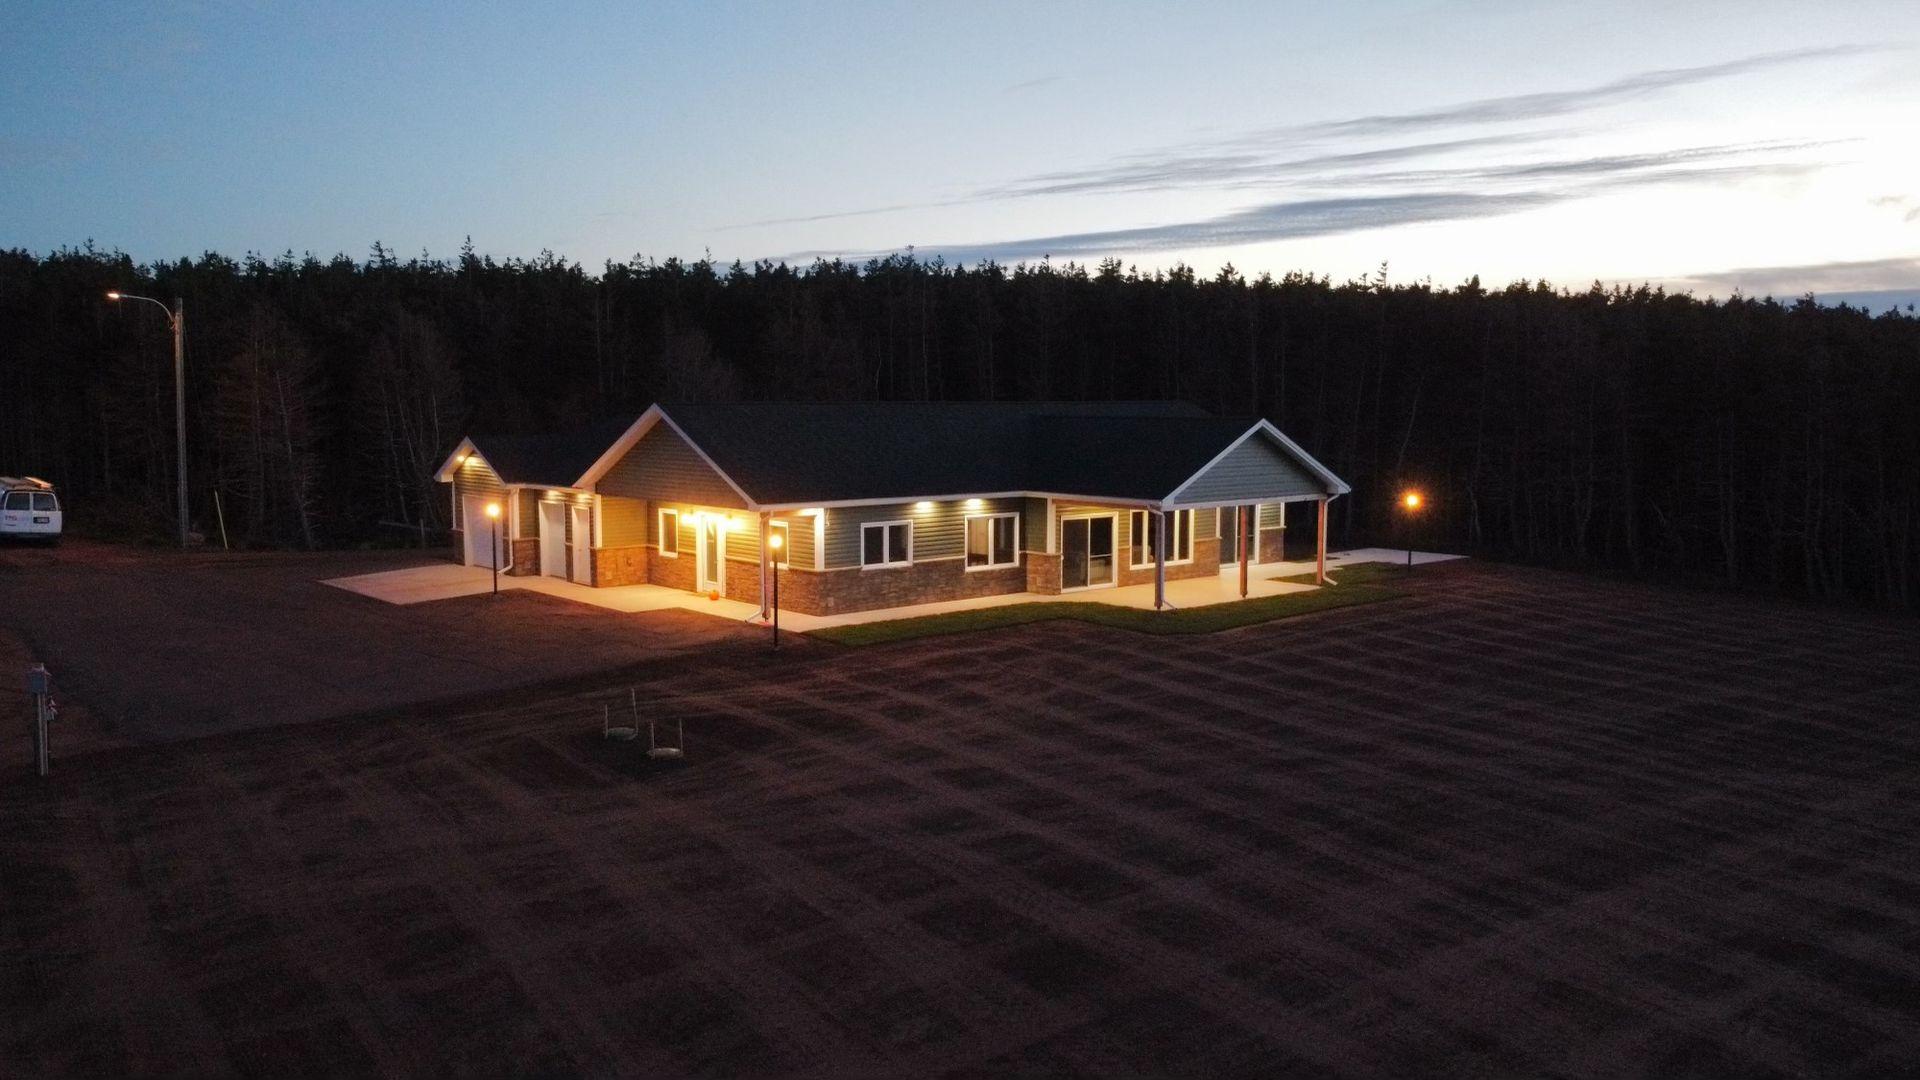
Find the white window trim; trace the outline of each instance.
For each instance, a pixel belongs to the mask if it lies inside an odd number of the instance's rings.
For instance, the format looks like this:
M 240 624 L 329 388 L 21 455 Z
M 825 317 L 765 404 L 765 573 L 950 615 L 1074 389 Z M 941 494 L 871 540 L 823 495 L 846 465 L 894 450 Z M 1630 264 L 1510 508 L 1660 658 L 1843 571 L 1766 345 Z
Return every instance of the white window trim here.
M 962 558 L 966 572 L 1013 568 L 1019 566 L 1022 553 L 1021 545 L 1021 514 L 1017 512 L 993 512 L 963 516 L 962 545 Z M 970 525 L 973 520 L 984 520 L 991 521 L 1004 518 L 1014 520 L 1013 558 L 1006 562 L 991 562 L 975 565 L 967 561 L 970 557 L 968 549 Z M 991 526 L 989 526 L 989 559 L 992 555 L 992 543 Z
M 655 548 L 661 557 L 678 558 L 680 545 L 679 532 L 681 521 L 680 510 L 672 508 L 662 508 L 657 511 L 657 532 Z M 670 534 L 673 538 L 673 551 L 666 550 L 664 540 Z M 674 519 L 674 527 L 670 533 L 666 526 L 666 518 L 670 514 Z
M 1133 510 L 1129 512 L 1129 568 L 1133 570 L 1151 569 L 1155 564 L 1150 557 L 1153 549 L 1151 525 L 1153 510 Z M 1133 547 L 1132 542 L 1133 514 L 1140 514 L 1149 525 L 1149 534 L 1146 541 L 1140 548 L 1149 555 L 1148 561 L 1136 563 L 1131 561 Z M 1165 565 L 1172 566 L 1184 565 L 1193 563 L 1195 511 L 1191 509 L 1167 511 L 1172 517 L 1187 516 L 1188 555 L 1184 558 L 1169 558 Z M 1170 519 L 1168 543 L 1170 548 L 1176 546 L 1177 525 Z
M 914 525 L 911 519 L 895 519 L 891 520 L 865 522 L 861 523 L 860 556 L 862 570 L 899 569 L 913 564 Z M 876 563 L 866 563 L 866 547 L 864 538 L 868 529 L 885 529 L 894 526 L 905 526 L 907 538 L 905 560 Z

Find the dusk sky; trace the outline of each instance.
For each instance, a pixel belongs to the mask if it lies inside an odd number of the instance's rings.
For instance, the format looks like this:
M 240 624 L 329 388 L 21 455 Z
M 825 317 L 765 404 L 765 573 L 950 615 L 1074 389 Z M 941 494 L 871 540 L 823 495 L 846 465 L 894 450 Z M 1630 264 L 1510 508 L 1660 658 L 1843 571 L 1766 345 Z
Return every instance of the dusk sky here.
M 13 2 L 0 49 L 0 245 L 44 251 L 91 241 L 148 260 L 215 251 L 365 255 L 376 239 L 403 254 L 454 255 L 465 237 L 495 257 L 553 251 L 597 270 L 607 259 L 863 257 L 906 248 L 952 260 L 1123 262 L 1358 277 L 1387 261 L 1392 280 L 1654 281 L 1701 292 L 1920 300 L 1920 35 L 1909 3 L 1116 5 L 588 4 L 86 4 Z

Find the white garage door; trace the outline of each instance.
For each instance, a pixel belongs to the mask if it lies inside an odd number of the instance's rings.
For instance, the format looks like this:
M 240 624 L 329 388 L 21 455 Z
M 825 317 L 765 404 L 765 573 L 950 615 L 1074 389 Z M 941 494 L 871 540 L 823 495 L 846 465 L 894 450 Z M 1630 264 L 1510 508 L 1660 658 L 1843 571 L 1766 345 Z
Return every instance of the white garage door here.
M 495 519 L 489 518 L 485 511 L 489 500 L 479 496 L 465 496 L 464 501 L 464 521 L 465 561 L 467 565 L 491 568 L 495 566 Z M 507 545 L 502 522 L 503 532 L 498 545 L 503 549 Z M 500 561 L 503 566 L 505 561 L 502 553 Z

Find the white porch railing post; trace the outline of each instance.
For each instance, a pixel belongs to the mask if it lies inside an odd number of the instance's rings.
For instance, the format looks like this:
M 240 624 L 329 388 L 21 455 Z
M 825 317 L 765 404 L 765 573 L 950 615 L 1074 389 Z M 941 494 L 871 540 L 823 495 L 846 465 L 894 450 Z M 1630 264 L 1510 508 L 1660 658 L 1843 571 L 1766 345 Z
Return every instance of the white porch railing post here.
M 769 587 L 770 551 L 769 545 L 771 512 L 763 510 L 760 514 L 759 578 L 760 617 L 763 621 L 769 618 Z
M 1165 605 L 1166 525 L 1166 511 L 1160 510 L 1154 513 L 1155 583 L 1155 611 L 1163 610 Z
M 1316 561 L 1316 583 L 1322 586 L 1326 585 L 1326 556 L 1328 513 L 1328 500 L 1323 497 L 1318 502 Z

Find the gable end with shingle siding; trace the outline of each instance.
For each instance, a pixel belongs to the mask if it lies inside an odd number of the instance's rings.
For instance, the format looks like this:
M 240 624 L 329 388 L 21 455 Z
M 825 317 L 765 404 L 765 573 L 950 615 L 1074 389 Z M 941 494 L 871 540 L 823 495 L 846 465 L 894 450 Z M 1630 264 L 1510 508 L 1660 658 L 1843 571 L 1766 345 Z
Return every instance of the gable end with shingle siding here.
M 1235 503 L 1261 503 L 1291 498 L 1316 498 L 1326 494 L 1326 485 L 1282 446 L 1261 431 L 1256 431 L 1180 487 L 1174 500 L 1176 504 Z
M 683 438 L 667 424 L 656 424 L 598 479 L 596 488 L 601 494 L 661 502 L 743 509 L 747 505 L 738 492 Z

